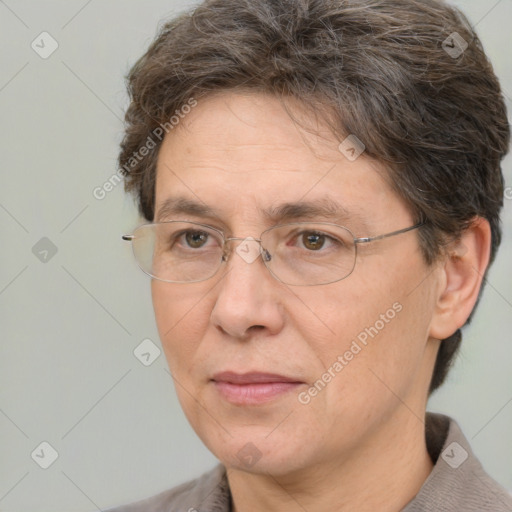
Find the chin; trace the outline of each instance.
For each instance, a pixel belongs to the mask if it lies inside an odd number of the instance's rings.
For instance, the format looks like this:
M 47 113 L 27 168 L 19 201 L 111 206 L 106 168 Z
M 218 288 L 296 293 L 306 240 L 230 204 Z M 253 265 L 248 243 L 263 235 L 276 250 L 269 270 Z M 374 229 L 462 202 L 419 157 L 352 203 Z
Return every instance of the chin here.
M 283 476 L 303 469 L 313 462 L 308 460 L 313 458 L 314 454 L 308 452 L 313 451 L 313 447 L 307 444 L 307 440 L 291 442 L 283 436 L 276 436 L 272 439 L 273 434 L 266 438 L 260 434 L 256 435 L 244 434 L 223 439 L 220 443 L 203 440 L 212 453 L 229 469 L 234 469 L 254 474 L 270 474 L 274 476 Z M 265 435 L 269 436 L 267 431 Z

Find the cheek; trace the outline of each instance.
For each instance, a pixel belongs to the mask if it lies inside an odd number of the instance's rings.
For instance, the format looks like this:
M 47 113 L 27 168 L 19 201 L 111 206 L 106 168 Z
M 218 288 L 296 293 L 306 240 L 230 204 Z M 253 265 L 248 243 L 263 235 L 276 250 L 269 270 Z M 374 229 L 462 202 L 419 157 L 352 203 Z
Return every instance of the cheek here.
M 160 338 L 172 374 L 185 374 L 192 364 L 192 360 L 207 327 L 210 316 L 208 312 L 208 302 L 205 296 L 207 289 L 202 293 L 197 292 L 192 285 L 182 286 L 153 280 L 151 286 L 153 306 L 155 314 L 155 318 Z
M 208 288 L 199 291 L 192 285 L 183 286 L 160 282 L 153 280 L 152 285 L 152 299 L 158 331 L 170 372 L 173 378 L 175 391 L 182 409 L 190 424 L 201 438 L 205 439 L 205 434 L 201 432 L 201 426 L 205 421 L 209 426 L 209 430 L 215 430 L 216 425 L 210 425 L 208 421 L 209 416 L 204 418 L 205 409 L 203 404 L 204 376 L 201 372 L 202 361 L 208 354 L 201 355 L 201 344 L 205 336 L 205 332 L 208 326 L 212 306 L 208 296 Z
M 365 411 L 371 403 L 378 408 L 388 399 L 393 400 L 394 394 L 405 396 L 416 378 L 424 360 L 424 354 L 432 308 L 431 285 L 428 279 L 414 289 L 424 278 L 425 268 L 420 264 L 404 269 L 392 269 L 388 275 L 394 275 L 395 279 L 385 278 L 386 273 L 379 274 L 379 279 L 369 279 L 374 273 L 351 277 L 358 278 L 358 286 L 343 287 L 343 282 L 324 295 L 323 301 L 336 304 L 337 308 L 329 310 L 329 319 L 324 318 L 335 333 L 327 345 L 314 342 L 316 354 L 321 354 L 324 371 L 332 367 L 341 356 L 343 369 L 337 372 L 327 394 L 332 394 L 329 399 L 335 402 L 342 401 Z M 321 304 L 322 300 L 319 296 L 315 302 Z

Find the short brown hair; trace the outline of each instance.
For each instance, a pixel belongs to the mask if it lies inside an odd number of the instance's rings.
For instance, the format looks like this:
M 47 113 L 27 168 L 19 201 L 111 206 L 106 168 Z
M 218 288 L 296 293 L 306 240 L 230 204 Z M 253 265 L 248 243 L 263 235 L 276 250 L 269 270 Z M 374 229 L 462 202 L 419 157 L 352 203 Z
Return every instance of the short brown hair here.
M 477 215 L 489 220 L 492 233 L 491 262 L 501 241 L 499 213 L 503 203 L 503 180 L 500 164 L 508 149 L 510 133 L 505 106 L 498 81 L 475 33 L 463 13 L 439 0 L 206 0 L 192 11 L 167 22 L 147 51 L 134 66 L 127 77 L 131 103 L 126 114 L 126 129 L 119 159 L 120 168 L 125 176 L 125 189 L 136 195 L 140 212 L 150 222 L 154 216 L 156 163 L 161 140 L 154 141 L 157 147 L 144 158 L 138 158 L 140 149 L 161 126 L 168 126 L 170 117 L 193 97 L 197 100 L 215 91 L 248 89 L 272 94 L 280 98 L 294 97 L 310 108 L 325 107 L 332 115 L 332 129 L 340 138 L 353 133 L 366 145 L 366 154 L 385 164 L 393 187 L 407 203 L 417 219 L 425 221 L 418 234 L 426 262 L 432 264 L 440 254 L 447 238 L 457 238 Z M 430 387 L 430 393 L 442 384 L 461 341 L 459 330 L 441 343 Z

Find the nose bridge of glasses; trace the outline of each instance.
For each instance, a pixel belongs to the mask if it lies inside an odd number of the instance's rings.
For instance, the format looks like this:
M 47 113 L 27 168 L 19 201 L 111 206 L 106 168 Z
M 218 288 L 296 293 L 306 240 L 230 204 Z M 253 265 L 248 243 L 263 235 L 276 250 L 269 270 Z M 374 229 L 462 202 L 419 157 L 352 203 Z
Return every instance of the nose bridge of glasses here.
M 235 250 L 235 251 L 242 259 L 248 263 L 253 263 L 259 256 L 261 253 L 264 261 L 270 261 L 271 257 L 267 250 L 262 245 L 262 240 L 258 238 L 248 237 L 228 237 L 224 239 L 227 247 L 227 242 L 232 241 L 240 241 Z M 224 259 L 227 260 L 232 251 L 228 250 L 226 246 L 224 253 Z
M 261 239 L 257 239 L 252 237 L 226 237 L 225 239 L 226 243 L 227 241 L 236 240 L 240 240 L 244 241 L 248 240 L 256 242 L 261 243 Z

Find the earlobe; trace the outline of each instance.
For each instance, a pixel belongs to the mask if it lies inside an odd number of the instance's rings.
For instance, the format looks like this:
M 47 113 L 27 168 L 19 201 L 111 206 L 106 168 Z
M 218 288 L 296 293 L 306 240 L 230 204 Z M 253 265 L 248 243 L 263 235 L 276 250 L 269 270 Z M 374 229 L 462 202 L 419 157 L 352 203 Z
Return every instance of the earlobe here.
M 430 336 L 441 340 L 449 337 L 459 328 L 465 324 L 473 309 L 477 300 L 482 284 L 483 277 L 489 263 L 491 240 L 491 233 L 490 226 L 487 220 L 477 216 L 470 226 L 464 231 L 459 239 L 453 242 L 447 247 L 443 267 L 443 278 L 438 291 L 437 300 L 430 328 Z

